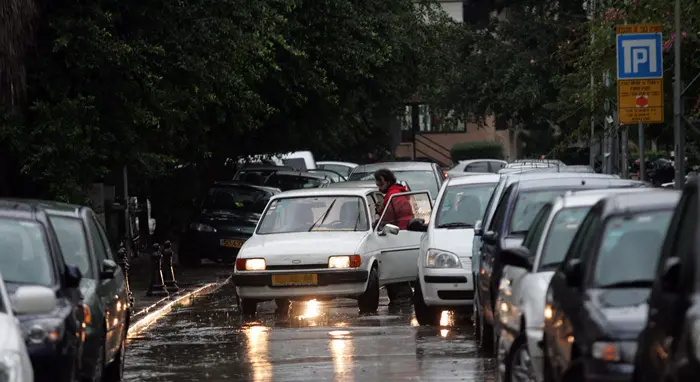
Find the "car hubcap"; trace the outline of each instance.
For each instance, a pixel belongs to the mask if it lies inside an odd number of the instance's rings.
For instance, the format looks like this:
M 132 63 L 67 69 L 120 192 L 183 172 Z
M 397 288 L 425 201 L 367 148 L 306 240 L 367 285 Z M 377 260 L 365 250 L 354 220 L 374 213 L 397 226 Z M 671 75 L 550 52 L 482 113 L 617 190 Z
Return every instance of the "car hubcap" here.
M 534 382 L 535 380 L 534 370 L 529 352 L 527 348 L 527 344 L 523 343 L 514 354 L 511 367 L 511 382 Z

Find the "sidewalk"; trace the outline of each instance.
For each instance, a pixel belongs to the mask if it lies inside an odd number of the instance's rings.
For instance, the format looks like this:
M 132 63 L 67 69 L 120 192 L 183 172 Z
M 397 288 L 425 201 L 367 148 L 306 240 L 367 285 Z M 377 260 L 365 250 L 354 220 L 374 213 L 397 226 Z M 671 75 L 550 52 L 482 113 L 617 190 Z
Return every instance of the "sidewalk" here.
M 130 261 L 129 280 L 134 300 L 129 331 L 129 336 L 134 336 L 149 326 L 159 318 L 166 314 L 176 305 L 187 305 L 196 297 L 214 292 L 229 281 L 233 271 L 233 265 L 225 265 L 209 263 L 203 263 L 200 267 L 189 269 L 179 267 L 176 263 L 174 267 L 176 280 L 180 290 L 165 297 L 150 297 L 146 295 L 151 281 L 150 254 L 144 253 Z

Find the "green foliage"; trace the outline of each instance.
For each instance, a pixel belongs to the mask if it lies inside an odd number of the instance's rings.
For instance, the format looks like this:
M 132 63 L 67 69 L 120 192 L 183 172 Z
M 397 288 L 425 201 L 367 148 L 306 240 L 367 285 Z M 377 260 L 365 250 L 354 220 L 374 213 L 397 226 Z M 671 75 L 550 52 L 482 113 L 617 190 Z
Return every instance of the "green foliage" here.
M 504 150 L 503 146 L 500 142 L 490 141 L 474 141 L 472 142 L 463 142 L 453 145 L 450 151 L 451 157 L 453 162 L 456 163 L 462 160 L 475 159 L 504 159 Z
M 310 149 L 322 158 L 378 150 L 388 143 L 387 121 L 400 112 L 405 101 L 419 91 L 431 88 L 430 83 L 449 83 L 443 79 L 455 62 L 455 49 L 448 46 L 446 37 L 460 29 L 432 1 L 394 0 L 265 0 L 244 2 L 231 0 L 194 0 L 186 2 L 159 0 L 100 0 L 79 4 L 62 0 L 38 0 L 40 19 L 36 29 L 35 54 L 26 61 L 27 106 L 1 120 L 0 147 L 9 150 L 20 162 L 22 173 L 47 189 L 46 196 L 67 200 L 80 200 L 87 185 L 126 164 L 137 177 L 131 180 L 145 182 L 166 175 L 178 164 L 223 163 L 228 158 L 254 154 Z

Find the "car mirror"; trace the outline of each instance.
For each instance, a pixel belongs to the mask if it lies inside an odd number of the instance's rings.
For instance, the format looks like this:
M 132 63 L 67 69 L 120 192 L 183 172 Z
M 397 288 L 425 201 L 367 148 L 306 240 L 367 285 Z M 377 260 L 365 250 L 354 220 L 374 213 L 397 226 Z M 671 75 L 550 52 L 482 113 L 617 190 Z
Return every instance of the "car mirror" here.
M 102 264 L 102 268 L 100 272 L 100 278 L 103 279 L 113 279 L 119 266 L 118 265 L 115 261 L 109 259 L 105 259 Z
M 379 233 L 380 233 L 381 237 L 389 234 L 394 235 L 398 235 L 400 230 L 398 226 L 391 224 L 385 224 Z
M 407 226 L 407 230 L 417 232 L 427 232 L 428 228 L 428 224 L 425 224 L 425 220 L 420 218 L 415 218 L 410 220 Z
M 572 287 L 577 287 L 581 285 L 583 276 L 582 271 L 582 262 L 578 259 L 573 259 L 567 262 L 564 268 L 564 273 L 566 277 L 568 285 Z
M 14 312 L 21 315 L 41 314 L 51 312 L 57 305 L 57 299 L 54 291 L 48 287 L 40 286 L 20 286 L 12 296 L 11 300 Z
M 482 227 L 482 220 L 477 220 L 474 226 L 474 235 L 477 236 L 482 236 L 483 232 Z
M 496 232 L 492 231 L 488 231 L 482 234 L 482 236 L 483 240 L 491 244 L 495 243 L 496 242 L 498 238 L 498 234 Z
M 501 261 L 506 265 L 514 266 L 519 268 L 523 268 L 529 271 L 532 270 L 532 264 L 531 259 L 530 252 L 527 247 L 519 246 L 518 247 L 508 248 L 503 249 L 500 254 Z
M 78 288 L 82 279 L 82 274 L 80 270 L 77 266 L 71 265 L 66 265 L 66 271 L 64 277 L 67 288 Z
M 661 276 L 661 282 L 663 291 L 669 293 L 679 293 L 680 291 L 681 265 L 681 260 L 677 257 L 671 257 L 666 259 L 664 263 L 663 273 Z

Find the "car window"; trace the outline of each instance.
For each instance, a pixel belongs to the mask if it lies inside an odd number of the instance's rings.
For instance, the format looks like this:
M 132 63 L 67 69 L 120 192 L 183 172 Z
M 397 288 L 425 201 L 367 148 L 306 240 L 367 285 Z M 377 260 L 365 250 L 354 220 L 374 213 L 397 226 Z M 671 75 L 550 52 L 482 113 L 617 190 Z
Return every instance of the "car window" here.
M 434 171 L 392 171 L 399 182 L 405 181 L 412 191 L 422 191 L 426 190 L 430 192 L 431 197 L 436 197 L 438 193 L 440 184 Z M 374 180 L 374 172 L 356 173 L 358 172 L 352 174 L 348 180 L 350 181 L 357 180 Z
M 504 221 L 511 193 L 515 190 L 516 184 L 511 184 L 500 199 L 497 206 L 487 231 L 493 231 L 495 232 L 500 230 L 501 225 Z
M 566 192 L 561 190 L 552 191 L 549 190 L 545 191 L 540 191 L 524 192 L 519 194 L 516 200 L 513 212 L 510 221 L 509 227 L 511 235 L 520 234 L 525 234 L 529 229 L 535 216 L 544 205 L 550 202 L 558 196 L 562 195 Z
M 482 218 L 482 226 L 485 228 L 490 225 L 491 221 L 487 220 L 493 215 L 490 212 L 496 207 L 495 205 L 500 199 L 501 192 L 505 186 L 505 183 L 501 180 L 496 187 L 489 200 L 485 208 L 485 212 Z
M 494 173 L 498 173 L 500 170 L 505 168 L 506 167 L 506 163 L 495 161 L 491 161 L 490 163 L 489 161 L 490 167 L 490 172 Z
M 243 212 L 250 212 L 261 213 L 264 209 L 272 196 L 272 193 L 252 187 L 234 186 L 214 186 L 208 190 L 207 195 L 205 196 L 201 206 L 203 210 L 208 211 L 215 210 L 220 211 Z
M 265 184 L 266 186 L 278 188 L 283 191 L 310 188 L 317 188 L 328 182 L 327 180 L 318 178 L 284 174 L 272 174 L 267 180 Z
M 464 172 L 476 172 L 485 173 L 490 172 L 489 169 L 489 163 L 485 161 L 480 161 L 482 162 L 477 162 L 471 163 L 465 167 Z
M 0 269 L 6 283 L 31 284 L 50 286 L 55 285 L 55 277 L 52 266 L 52 261 L 43 228 L 39 223 L 32 221 L 19 220 L 0 218 Z
M 541 265 L 540 268 L 555 268 L 563 261 L 582 221 L 590 209 L 589 205 L 585 207 L 578 207 L 563 209 L 558 212 L 552 221 L 548 231 L 544 237 L 545 242 L 543 248 L 539 261 Z
M 111 245 L 110 245 L 108 237 L 104 228 L 99 220 L 92 214 L 91 217 L 95 224 L 97 228 L 105 248 L 107 256 L 106 257 L 111 260 L 116 260 L 114 254 L 113 254 Z
M 258 227 L 257 234 L 275 234 L 301 232 L 330 231 L 367 231 L 369 227 L 366 210 L 366 206 L 363 202 L 364 198 L 352 196 L 322 196 L 318 197 L 302 197 L 277 199 L 271 202 Z
M 662 244 L 672 215 L 672 211 L 666 211 L 644 212 L 621 216 L 616 216 L 608 219 L 602 237 L 602 241 L 595 258 L 592 284 L 598 287 L 613 287 L 622 283 L 643 281 L 653 282 Z
M 88 219 L 87 224 L 89 234 L 92 241 L 93 250 L 96 256 L 98 264 L 102 264 L 104 260 L 108 258 L 104 242 L 95 223 L 92 219 Z
M 347 178 L 352 170 L 352 168 L 350 167 L 340 165 L 328 164 L 318 165 L 318 168 L 331 170 L 337 172 Z
M 397 226 L 402 230 L 406 230 L 410 220 L 416 218 L 425 220 L 426 225 L 430 220 L 430 216 L 432 211 L 431 200 L 425 192 L 405 195 L 392 195 L 389 200 L 381 217 L 378 227 L 380 229 L 386 224 L 392 224 Z
M 51 216 L 50 221 L 56 233 L 64 260 L 66 264 L 73 265 L 79 268 L 83 276 L 90 279 L 95 278 L 88 248 L 87 239 L 87 235 L 81 219 L 75 218 L 59 216 Z
M 589 234 L 598 224 L 598 212 L 590 211 L 584 218 L 575 234 L 569 249 L 565 257 L 565 261 L 572 259 L 580 258 L 582 254 L 582 248 L 590 241 Z
M 678 257 L 684 262 L 693 257 L 693 246 L 697 237 L 696 235 L 698 220 L 697 214 L 698 208 L 698 190 L 688 194 L 683 195 L 676 208 L 667 232 L 667 236 L 664 243 L 662 254 L 664 260 L 670 257 Z M 700 262 L 696 262 L 696 266 L 700 266 Z
M 487 203 L 496 185 L 497 184 L 472 184 L 448 186 L 443 193 L 441 200 L 438 203 L 438 208 L 435 225 L 437 228 L 458 227 L 472 228 L 476 222 L 482 218 L 484 211 L 484 207 Z
M 547 204 L 539 211 L 537 216 L 533 219 L 533 225 L 530 231 L 526 235 L 523 241 L 523 246 L 528 248 L 530 255 L 532 256 L 536 255 L 537 248 L 541 239 L 542 235 L 550 214 L 552 208 L 552 204 Z

